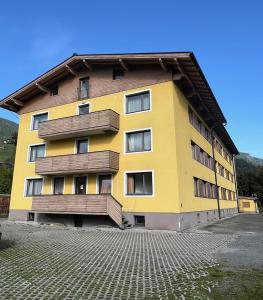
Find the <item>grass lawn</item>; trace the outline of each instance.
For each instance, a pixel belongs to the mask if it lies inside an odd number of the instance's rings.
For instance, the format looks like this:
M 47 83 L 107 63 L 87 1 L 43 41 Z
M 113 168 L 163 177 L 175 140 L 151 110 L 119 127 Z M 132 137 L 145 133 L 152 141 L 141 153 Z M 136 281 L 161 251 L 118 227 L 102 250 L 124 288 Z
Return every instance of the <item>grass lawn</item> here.
M 233 269 L 229 270 L 227 267 L 218 267 L 210 268 L 208 276 L 203 278 L 199 279 L 198 288 L 196 292 L 201 299 L 210 299 L 221 300 L 225 299 L 238 300 L 259 300 L 263 299 L 263 270 L 257 269 Z M 210 292 L 203 287 L 207 281 L 209 282 L 213 282 L 217 285 Z M 193 291 L 193 297 L 196 295 Z

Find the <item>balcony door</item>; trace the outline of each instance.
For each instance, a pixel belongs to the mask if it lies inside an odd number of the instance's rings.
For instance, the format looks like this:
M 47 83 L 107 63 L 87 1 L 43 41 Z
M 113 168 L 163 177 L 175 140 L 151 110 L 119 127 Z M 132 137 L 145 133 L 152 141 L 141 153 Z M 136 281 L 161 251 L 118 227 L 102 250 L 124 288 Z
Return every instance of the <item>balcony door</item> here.
M 112 176 L 110 175 L 99 175 L 98 179 L 99 185 L 99 194 L 111 194 L 112 178 Z
M 75 177 L 75 194 L 78 195 L 82 195 L 86 194 L 87 177 L 85 176 L 81 176 L 79 177 Z

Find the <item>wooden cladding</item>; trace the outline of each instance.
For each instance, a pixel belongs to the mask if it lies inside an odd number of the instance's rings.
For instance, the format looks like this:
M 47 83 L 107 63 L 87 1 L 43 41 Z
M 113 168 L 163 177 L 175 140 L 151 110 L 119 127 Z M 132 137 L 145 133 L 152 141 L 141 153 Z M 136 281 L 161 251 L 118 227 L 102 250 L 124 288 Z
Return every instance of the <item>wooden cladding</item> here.
M 122 207 L 120 203 L 114 198 L 109 194 L 86 194 L 84 195 L 50 195 L 34 196 L 32 204 L 32 211 L 40 213 L 78 214 L 95 215 L 109 215 L 117 225 L 122 226 Z
M 104 172 L 108 172 L 113 173 L 118 171 L 119 167 L 119 153 L 108 150 L 104 151 L 90 152 L 87 153 L 77 154 L 47 157 L 43 158 L 38 158 L 36 162 L 35 169 L 36 174 L 43 175 L 53 175 L 76 174 L 83 174 Z
M 47 140 L 56 140 L 68 138 L 99 134 L 108 133 L 113 133 L 119 131 L 119 114 L 110 109 L 79 115 L 57 119 L 52 120 L 41 123 L 39 127 L 39 138 Z

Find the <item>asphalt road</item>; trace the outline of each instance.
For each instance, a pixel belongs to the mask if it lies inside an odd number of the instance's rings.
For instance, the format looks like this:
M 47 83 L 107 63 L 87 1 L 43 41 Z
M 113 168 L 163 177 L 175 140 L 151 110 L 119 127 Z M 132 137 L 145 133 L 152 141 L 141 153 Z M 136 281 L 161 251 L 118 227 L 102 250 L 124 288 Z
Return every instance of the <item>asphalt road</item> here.
M 240 268 L 251 268 L 259 269 L 263 267 L 263 214 L 240 214 L 238 216 L 209 225 L 201 228 L 203 232 L 204 231 L 211 232 L 215 234 L 237 235 L 237 238 L 232 240 L 229 244 L 227 248 L 221 249 L 217 252 L 217 261 L 220 263 L 229 267 Z

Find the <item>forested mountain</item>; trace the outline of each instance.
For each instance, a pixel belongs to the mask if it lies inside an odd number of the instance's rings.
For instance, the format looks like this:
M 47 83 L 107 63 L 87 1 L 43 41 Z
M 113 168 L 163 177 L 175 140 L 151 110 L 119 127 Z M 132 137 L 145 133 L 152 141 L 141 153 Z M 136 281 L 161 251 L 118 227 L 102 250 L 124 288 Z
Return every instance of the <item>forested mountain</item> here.
M 0 118 L 0 164 L 6 163 L 7 162 L 11 162 L 11 164 L 14 160 L 15 152 L 16 137 L 18 128 L 18 124 L 6 119 Z
M 0 118 L 0 194 L 10 194 L 11 190 L 13 171 L 13 166 L 15 155 L 18 124 L 8 120 Z
M 18 124 L 6 119 L 0 118 L 0 143 L 11 138 L 13 134 L 17 132 L 18 128 Z
M 250 155 L 246 153 L 241 153 L 236 160 L 236 168 L 238 187 L 239 193 L 240 195 L 249 196 L 256 194 L 263 203 L 263 159 L 257 158 Z

